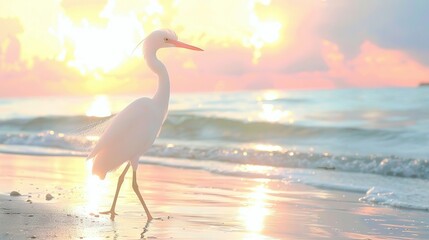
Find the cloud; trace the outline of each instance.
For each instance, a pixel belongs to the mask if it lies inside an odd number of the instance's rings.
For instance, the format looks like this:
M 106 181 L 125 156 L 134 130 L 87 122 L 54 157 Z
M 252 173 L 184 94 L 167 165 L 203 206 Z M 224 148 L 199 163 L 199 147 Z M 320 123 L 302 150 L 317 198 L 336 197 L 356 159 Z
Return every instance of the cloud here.
M 0 95 L 85 94 L 153 93 L 156 89 L 158 77 L 146 67 L 140 55 L 129 56 L 129 52 L 142 37 L 152 30 L 166 27 L 174 29 L 183 41 L 204 48 L 205 52 L 195 52 L 175 49 L 161 50 L 159 56 L 169 70 L 173 92 L 242 90 L 263 88 L 296 89 L 401 86 L 414 86 L 423 81 L 427 81 L 429 60 L 429 32 L 425 28 L 424 22 L 429 22 L 429 15 L 425 11 L 429 6 L 425 1 L 324 1 L 266 0 L 208 1 L 166 1 L 132 0 L 128 1 L 98 0 L 64 0 L 60 2 L 47 2 L 31 5 L 35 15 L 28 14 L 27 2 L 14 3 L 13 8 L 0 8 L 0 16 L 7 16 L 14 9 L 19 10 L 18 18 L 0 18 L 0 78 L 1 84 Z M 259 41 L 264 41 L 261 47 Z
M 0 96 L 5 97 L 9 96 L 40 95 L 52 95 L 59 94 L 70 93 L 73 91 L 65 87 L 65 83 L 70 83 L 78 86 L 82 78 L 76 70 L 67 67 L 64 63 L 53 60 L 43 60 L 35 58 L 31 66 L 22 64 L 15 68 L 0 70 L 0 79 L 2 87 L 0 89 Z
M 106 22 L 100 17 L 101 10 L 102 11 L 108 2 L 108 0 L 62 0 L 61 5 L 63 7 L 65 14 L 75 22 L 78 23 L 85 19 L 94 23 L 102 23 Z
M 13 65 L 19 64 L 20 60 L 21 45 L 17 37 L 18 34 L 22 33 L 23 28 L 18 18 L 0 18 L 0 70 L 9 68 L 14 67 Z
M 429 65 L 429 31 L 424 23 L 429 22 L 429 14 L 426 13 L 429 6 L 429 1 L 412 1 L 393 0 L 389 1 L 324 1 L 325 6 L 322 19 L 319 29 L 321 37 L 337 43 L 347 58 L 354 58 L 359 52 L 359 48 L 363 42 L 370 41 L 384 48 L 403 50 L 410 54 L 426 65 Z
M 23 28 L 18 18 L 6 18 L 0 17 L 0 41 L 4 39 L 12 36 L 16 36 L 18 34 L 23 32 Z
M 328 67 L 321 55 L 322 54 L 316 53 L 314 55 L 308 56 L 304 58 L 298 59 L 296 59 L 288 64 L 285 64 L 283 70 L 285 73 L 289 73 L 310 72 L 317 72 L 324 71 L 328 70 Z
M 334 43 L 325 40 L 323 54 L 329 70 L 325 76 L 336 82 L 340 81 L 352 87 L 373 87 L 394 86 L 399 87 L 416 86 L 421 82 L 429 80 L 429 67 L 422 64 L 407 53 L 402 51 L 382 48 L 372 42 L 366 41 L 360 46 L 360 51 L 356 57 L 352 59 L 346 59 L 338 46 Z

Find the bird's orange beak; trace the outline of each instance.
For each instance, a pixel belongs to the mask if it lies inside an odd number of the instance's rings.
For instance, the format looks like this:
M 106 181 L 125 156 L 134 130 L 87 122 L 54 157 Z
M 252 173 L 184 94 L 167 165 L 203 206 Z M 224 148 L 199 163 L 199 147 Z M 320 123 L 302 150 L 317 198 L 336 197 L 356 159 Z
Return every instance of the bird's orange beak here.
M 203 49 L 187 44 L 176 40 L 169 39 L 168 42 L 172 44 L 176 47 L 184 48 L 192 50 L 201 51 L 203 51 Z

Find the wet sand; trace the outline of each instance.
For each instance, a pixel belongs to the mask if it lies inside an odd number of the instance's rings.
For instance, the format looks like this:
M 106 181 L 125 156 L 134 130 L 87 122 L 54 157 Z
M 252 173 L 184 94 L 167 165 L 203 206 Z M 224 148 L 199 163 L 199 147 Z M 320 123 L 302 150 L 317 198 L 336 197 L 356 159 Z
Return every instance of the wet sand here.
M 414 211 L 369 205 L 358 201 L 360 195 L 355 193 L 327 190 L 275 180 L 242 178 L 218 175 L 198 170 L 180 169 L 149 165 L 140 165 L 137 174 L 140 190 L 153 216 L 157 218 L 147 223 L 144 211 L 131 187 L 131 170 L 127 175 L 119 196 L 116 210 L 118 214 L 113 222 L 106 216 L 98 213 L 109 209 L 115 191 L 117 178 L 122 168 L 116 172 L 108 174 L 106 180 L 102 181 L 90 176 L 84 158 L 68 157 L 24 156 L 0 154 L 0 239 L 210 239 L 429 239 L 429 212 Z M 18 191 L 22 196 L 8 196 L 13 191 Z M 45 200 L 48 193 L 54 197 L 50 200 Z

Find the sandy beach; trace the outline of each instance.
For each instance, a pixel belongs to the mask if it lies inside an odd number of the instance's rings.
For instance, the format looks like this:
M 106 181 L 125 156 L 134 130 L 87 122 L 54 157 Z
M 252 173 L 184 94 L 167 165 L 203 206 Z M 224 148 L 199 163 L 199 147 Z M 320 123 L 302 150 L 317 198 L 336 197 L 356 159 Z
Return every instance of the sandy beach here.
M 428 212 L 397 209 L 380 206 L 372 206 L 358 201 L 360 195 L 353 193 L 320 189 L 285 181 L 261 179 L 250 179 L 218 175 L 198 170 L 181 169 L 141 164 L 138 170 L 138 180 L 141 191 L 155 219 L 147 224 L 143 209 L 131 188 L 131 173 L 127 175 L 118 200 L 117 211 L 118 215 L 113 223 L 107 215 L 100 215 L 99 211 L 109 210 L 119 172 L 112 173 L 102 182 L 90 176 L 84 159 L 75 157 L 57 157 L 14 155 L 1 154 L 0 159 L 0 239 L 425 239 L 429 238 Z M 12 191 L 18 191 L 23 196 L 9 196 Z M 51 194 L 54 198 L 46 201 L 46 194 Z

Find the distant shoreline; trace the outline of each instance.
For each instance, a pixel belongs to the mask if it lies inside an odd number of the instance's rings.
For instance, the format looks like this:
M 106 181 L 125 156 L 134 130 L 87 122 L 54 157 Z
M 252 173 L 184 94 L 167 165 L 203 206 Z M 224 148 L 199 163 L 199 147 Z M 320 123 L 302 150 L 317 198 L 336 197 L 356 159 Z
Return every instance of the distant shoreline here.
M 429 82 L 422 82 L 424 83 L 420 83 L 419 86 L 420 87 L 429 87 Z

